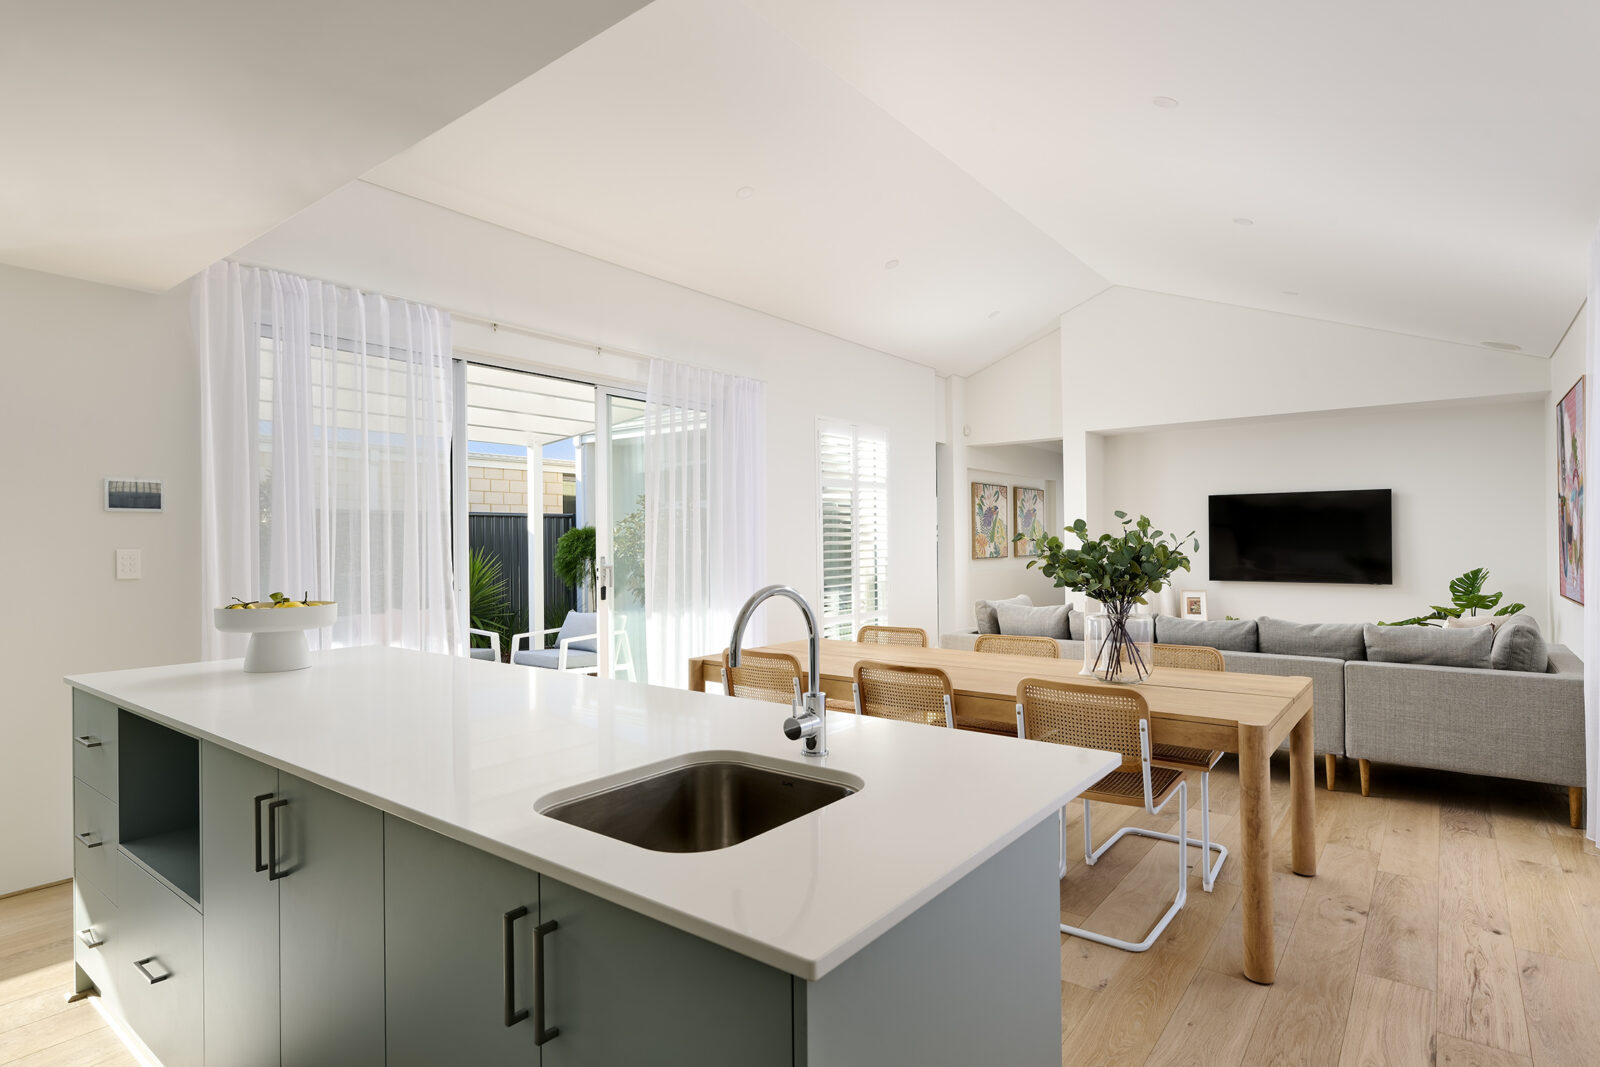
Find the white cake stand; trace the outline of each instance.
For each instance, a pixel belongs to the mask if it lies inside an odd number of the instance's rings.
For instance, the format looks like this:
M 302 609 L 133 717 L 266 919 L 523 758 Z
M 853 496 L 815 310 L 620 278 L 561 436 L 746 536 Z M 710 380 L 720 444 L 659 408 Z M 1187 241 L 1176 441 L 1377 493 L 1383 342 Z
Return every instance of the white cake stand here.
M 294 608 L 214 609 L 214 624 L 219 631 L 230 633 L 247 633 L 251 635 L 244 661 L 244 671 L 250 673 L 268 673 L 304 669 L 310 666 L 309 649 L 304 631 L 332 626 L 337 616 L 336 604 L 328 604 Z

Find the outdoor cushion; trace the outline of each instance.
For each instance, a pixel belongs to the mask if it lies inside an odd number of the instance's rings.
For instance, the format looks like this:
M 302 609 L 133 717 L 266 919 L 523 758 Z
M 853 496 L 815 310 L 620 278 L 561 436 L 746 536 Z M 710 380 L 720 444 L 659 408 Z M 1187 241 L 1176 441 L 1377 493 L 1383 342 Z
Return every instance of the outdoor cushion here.
M 996 605 L 999 633 L 1009 635 L 1038 636 L 1064 640 L 1069 638 L 1068 626 L 1069 606 L 1064 604 L 1033 607 L 1006 602 L 1001 602 Z
M 514 663 L 518 665 L 551 669 L 559 669 L 559 648 L 524 650 L 515 652 L 512 658 Z M 569 650 L 567 658 L 567 668 L 580 667 L 594 667 L 598 661 L 597 652 Z
M 494 661 L 497 657 L 494 649 L 487 647 L 481 648 L 473 648 L 469 649 L 469 654 L 470 658 Z
M 1466 668 L 1490 668 L 1494 634 L 1491 627 L 1451 629 L 1421 625 L 1405 626 L 1381 626 L 1365 623 L 1363 634 L 1368 659 L 1379 662 L 1418 664 Z
M 1362 623 L 1300 623 L 1260 616 L 1257 621 L 1258 629 L 1259 651 L 1268 654 L 1320 657 L 1346 660 L 1361 660 L 1367 658 Z
M 569 612 L 561 624 L 557 637 L 557 645 L 566 638 L 585 635 L 589 635 L 586 640 L 573 641 L 569 648 L 574 651 L 597 653 L 597 614 L 590 612 Z
M 996 611 L 997 604 L 1006 603 L 1027 606 L 1031 605 L 1031 599 L 1025 595 L 1018 595 L 1012 598 L 1001 600 L 980 600 L 975 603 L 975 615 L 978 634 L 1000 634 Z
M 1155 639 L 1158 643 L 1211 647 L 1223 651 L 1258 652 L 1258 628 L 1256 620 L 1188 620 L 1162 614 L 1155 618 Z
M 1518 614 L 1504 619 L 1493 629 L 1494 635 L 1490 655 L 1490 664 L 1494 669 L 1533 672 L 1545 672 L 1548 667 L 1548 650 L 1535 619 L 1527 614 Z

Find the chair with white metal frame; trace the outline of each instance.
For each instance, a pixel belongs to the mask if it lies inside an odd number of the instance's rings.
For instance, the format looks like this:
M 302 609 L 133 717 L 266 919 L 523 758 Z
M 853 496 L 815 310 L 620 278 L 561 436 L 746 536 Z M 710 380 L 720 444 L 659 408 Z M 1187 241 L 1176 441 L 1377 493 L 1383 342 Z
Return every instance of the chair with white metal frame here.
M 1133 690 L 1034 678 L 1022 680 L 1017 691 L 1018 736 L 1025 739 L 1085 747 L 1121 753 L 1122 765 L 1083 792 L 1085 863 L 1091 866 L 1121 838 L 1129 834 L 1167 840 L 1187 840 L 1187 792 L 1184 771 L 1152 766 L 1148 708 L 1142 696 Z M 1093 847 L 1090 801 L 1142 807 L 1151 814 L 1159 814 L 1174 795 L 1178 798 L 1179 826 L 1176 837 L 1133 826 L 1122 827 L 1097 849 Z M 1141 942 L 1134 943 L 1063 923 L 1060 931 L 1128 952 L 1147 951 L 1187 901 L 1187 847 L 1177 847 L 1178 886 L 1173 902 Z M 1060 871 L 1065 874 L 1065 841 Z
M 501 652 L 500 635 L 496 632 L 474 628 L 468 628 L 469 642 L 471 636 L 481 636 L 487 638 L 490 646 L 486 648 L 468 648 L 468 657 L 496 662 L 501 662 Z
M 1201 836 L 1199 840 L 1188 838 L 1188 845 L 1202 849 L 1201 877 L 1203 891 L 1212 893 L 1216 878 L 1228 855 L 1227 847 L 1211 840 L 1209 820 L 1209 774 L 1223 755 L 1223 751 L 1157 743 L 1152 744 L 1151 757 L 1153 766 L 1199 772 L 1201 783 Z M 1225 662 L 1221 652 L 1212 647 L 1159 644 L 1152 644 L 1152 666 L 1225 672 Z M 1162 840 L 1177 841 L 1174 835 L 1165 835 Z M 1211 862 L 1208 852 L 1217 852 L 1215 861 Z
M 548 628 L 538 632 L 541 639 L 553 633 L 557 635 L 556 648 L 523 648 L 524 641 L 531 643 L 532 632 L 518 633 L 512 637 L 511 660 L 513 664 L 573 673 L 600 674 L 598 648 L 598 618 L 595 612 L 568 612 L 560 627 Z M 625 674 L 630 681 L 635 680 L 630 647 L 626 631 L 619 628 L 613 636 L 617 669 Z

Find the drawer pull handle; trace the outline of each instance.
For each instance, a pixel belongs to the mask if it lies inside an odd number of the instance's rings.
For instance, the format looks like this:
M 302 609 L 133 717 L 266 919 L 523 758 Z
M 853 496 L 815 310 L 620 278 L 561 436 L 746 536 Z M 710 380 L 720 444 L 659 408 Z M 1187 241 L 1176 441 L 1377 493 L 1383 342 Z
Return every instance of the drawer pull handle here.
M 156 957 L 153 956 L 134 961 L 134 966 L 147 981 L 151 985 L 164 981 L 172 977 L 172 972 L 159 962 Z M 153 975 L 146 965 L 151 963 L 156 963 L 162 973 Z
M 262 859 L 262 805 L 264 801 L 273 799 L 274 793 L 269 793 L 259 795 L 254 798 L 254 870 L 258 873 L 268 871 L 268 863 Z
M 267 806 L 268 837 L 267 852 L 268 880 L 278 880 L 290 872 L 280 870 L 277 865 L 278 849 L 278 812 L 290 802 L 285 799 L 275 799 Z
M 509 1028 L 528 1018 L 530 1012 L 526 1009 L 517 1009 L 515 1005 L 515 967 L 516 956 L 514 934 L 514 927 L 517 920 L 525 917 L 529 914 L 527 906 L 520 906 L 503 914 L 503 956 L 504 970 L 503 979 L 504 1025 Z
M 101 739 L 92 735 L 81 735 L 74 738 L 75 742 L 79 745 L 89 749 L 101 747 L 103 743 Z
M 104 942 L 104 938 L 92 927 L 78 931 L 78 936 L 83 945 L 88 948 L 92 949 L 100 947 Z
M 558 929 L 558 922 L 552 919 L 535 926 L 535 958 L 533 999 L 535 1038 L 535 1045 L 540 1046 L 550 1041 L 560 1034 L 559 1027 L 546 1028 L 545 992 L 546 936 Z
M 100 847 L 104 844 L 103 840 L 99 838 L 95 831 L 90 830 L 78 833 L 74 836 L 89 849 Z

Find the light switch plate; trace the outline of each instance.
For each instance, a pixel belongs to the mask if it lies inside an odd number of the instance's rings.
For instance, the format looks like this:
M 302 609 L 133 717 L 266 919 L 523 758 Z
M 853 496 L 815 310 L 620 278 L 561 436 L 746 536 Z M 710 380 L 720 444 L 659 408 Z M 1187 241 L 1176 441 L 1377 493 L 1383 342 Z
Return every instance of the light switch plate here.
M 141 549 L 117 549 L 115 554 L 116 564 L 116 579 L 121 580 L 137 580 L 141 578 Z

